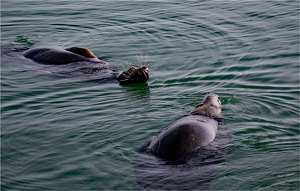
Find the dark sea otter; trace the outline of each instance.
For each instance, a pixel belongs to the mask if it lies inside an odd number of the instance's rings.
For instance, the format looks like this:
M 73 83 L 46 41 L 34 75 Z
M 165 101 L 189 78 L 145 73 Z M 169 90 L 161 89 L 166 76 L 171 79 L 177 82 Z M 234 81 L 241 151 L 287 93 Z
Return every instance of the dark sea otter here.
M 91 81 L 99 81 L 118 80 L 120 84 L 144 83 L 148 80 L 149 76 L 149 72 L 147 66 L 142 66 L 138 69 L 131 67 L 127 70 L 121 73 L 113 72 L 116 67 L 109 63 L 98 58 L 89 50 L 84 48 L 78 47 L 73 47 L 65 49 L 53 48 L 44 48 L 33 48 L 28 50 L 23 53 L 24 57 L 32 60 L 37 63 L 45 65 L 43 67 L 35 70 L 47 74 L 60 77 L 79 77 L 84 80 Z
M 185 160 L 188 154 L 193 152 L 200 148 L 204 147 L 210 144 L 215 138 L 217 133 L 218 127 L 218 119 L 219 121 L 223 118 L 221 111 L 221 103 L 218 98 L 217 94 L 210 94 L 204 97 L 203 102 L 199 105 L 188 115 L 180 119 L 166 127 L 160 134 L 150 140 L 148 144 L 147 150 L 148 150 L 155 155 L 164 159 L 174 162 L 180 162 Z
M 197 105 L 191 112 L 163 129 L 161 133 L 147 140 L 142 147 L 141 152 L 138 154 L 133 163 L 135 168 L 137 182 L 146 190 L 205 190 L 209 189 L 209 182 L 211 181 L 217 165 L 223 161 L 227 152 L 231 139 L 226 129 L 221 109 L 221 103 L 215 93 L 206 95 L 201 104 Z

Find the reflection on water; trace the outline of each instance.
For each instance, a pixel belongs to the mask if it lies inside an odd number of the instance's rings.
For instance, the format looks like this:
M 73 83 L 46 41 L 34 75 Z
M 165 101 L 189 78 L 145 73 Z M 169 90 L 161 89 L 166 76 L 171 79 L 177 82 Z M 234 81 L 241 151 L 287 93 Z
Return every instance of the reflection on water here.
M 147 83 L 145 84 L 138 84 L 122 85 L 123 88 L 124 86 L 124 90 L 126 94 L 129 99 L 138 99 L 146 101 L 144 102 L 149 102 L 151 91 Z

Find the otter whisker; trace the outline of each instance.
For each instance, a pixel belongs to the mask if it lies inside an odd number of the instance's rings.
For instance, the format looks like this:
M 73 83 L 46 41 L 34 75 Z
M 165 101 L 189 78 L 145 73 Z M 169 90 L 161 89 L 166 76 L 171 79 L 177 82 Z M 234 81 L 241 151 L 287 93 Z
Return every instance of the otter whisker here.
M 148 67 L 148 65 L 151 61 L 149 56 L 146 54 L 144 57 L 141 53 L 139 56 L 137 54 L 136 58 L 138 62 L 138 63 L 140 66 L 141 67 L 146 66 L 144 67 Z
M 121 64 L 123 71 L 126 71 L 127 70 L 125 66 L 121 63 Z
M 123 71 L 126 71 L 129 70 L 132 66 L 131 66 L 132 64 L 129 62 L 126 61 L 125 64 L 121 64 Z M 125 64 L 127 64 L 125 65 Z
M 132 67 L 132 64 L 130 62 L 126 62 L 128 69 Z
M 144 66 L 143 65 L 142 58 L 142 56 L 140 52 L 140 56 L 136 55 L 136 58 L 140 67 Z

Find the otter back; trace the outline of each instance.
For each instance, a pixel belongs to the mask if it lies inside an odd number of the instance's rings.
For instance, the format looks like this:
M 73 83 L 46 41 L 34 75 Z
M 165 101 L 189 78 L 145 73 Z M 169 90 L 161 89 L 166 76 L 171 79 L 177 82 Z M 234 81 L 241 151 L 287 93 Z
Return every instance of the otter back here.
M 175 161 L 184 159 L 188 153 L 195 151 L 199 148 L 207 145 L 214 140 L 217 132 L 218 125 L 217 121 L 208 117 L 199 115 L 191 115 L 182 118 L 170 125 L 161 132 L 157 137 L 153 138 L 150 143 L 149 148 L 153 154 L 165 159 Z
M 93 62 L 93 59 L 84 57 L 84 56 L 62 49 L 46 48 L 33 48 L 26 51 L 25 51 L 24 55 L 25 57 L 33 60 L 39 63 L 48 64 L 55 64 L 57 65 L 70 63 L 84 61 Z

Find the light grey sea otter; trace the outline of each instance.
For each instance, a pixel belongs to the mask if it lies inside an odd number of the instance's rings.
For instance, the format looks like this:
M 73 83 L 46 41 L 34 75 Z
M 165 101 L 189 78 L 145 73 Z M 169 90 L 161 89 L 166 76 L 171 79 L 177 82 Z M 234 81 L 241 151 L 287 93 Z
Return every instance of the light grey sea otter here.
M 40 64 L 48 65 L 38 71 L 51 75 L 63 77 L 73 77 L 78 76 L 84 80 L 93 81 L 118 80 L 121 84 L 144 83 L 148 80 L 149 76 L 149 72 L 148 67 L 142 66 L 138 69 L 131 67 L 127 70 L 121 73 L 113 72 L 114 66 L 109 63 L 98 58 L 89 50 L 84 48 L 78 47 L 73 47 L 65 49 L 55 48 L 50 48 L 47 47 L 43 48 L 33 48 L 28 50 L 23 53 L 24 57 L 32 60 Z M 55 70 L 54 68 L 49 65 L 55 66 Z M 56 68 L 60 67 L 60 69 Z
M 209 190 L 210 183 L 214 176 L 215 170 L 220 162 L 225 160 L 232 142 L 231 137 L 225 125 L 221 108 L 221 103 L 216 94 L 207 94 L 204 98 L 201 104 L 197 105 L 192 111 L 178 120 L 164 128 L 157 136 L 152 137 L 145 142 L 133 161 L 134 170 L 138 184 L 146 190 Z

